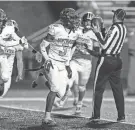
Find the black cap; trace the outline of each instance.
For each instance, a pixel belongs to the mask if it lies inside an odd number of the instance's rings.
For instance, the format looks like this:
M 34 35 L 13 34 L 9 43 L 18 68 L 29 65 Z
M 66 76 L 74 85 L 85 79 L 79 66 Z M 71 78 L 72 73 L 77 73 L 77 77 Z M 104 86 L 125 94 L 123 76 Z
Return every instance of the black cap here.
M 112 10 L 113 13 L 114 11 L 114 16 L 115 14 L 118 19 L 123 21 L 126 15 L 126 14 L 125 10 L 121 9 L 116 9 L 118 10 Z

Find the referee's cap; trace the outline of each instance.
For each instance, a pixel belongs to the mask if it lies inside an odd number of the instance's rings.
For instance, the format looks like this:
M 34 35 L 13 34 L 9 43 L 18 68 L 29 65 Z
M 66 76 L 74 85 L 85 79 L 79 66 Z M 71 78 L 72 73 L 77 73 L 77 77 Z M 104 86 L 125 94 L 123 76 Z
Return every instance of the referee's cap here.
M 112 10 L 112 11 L 114 14 L 114 16 L 115 14 L 118 19 L 123 21 L 126 15 L 126 14 L 125 10 L 121 9 L 116 9 L 118 10 Z

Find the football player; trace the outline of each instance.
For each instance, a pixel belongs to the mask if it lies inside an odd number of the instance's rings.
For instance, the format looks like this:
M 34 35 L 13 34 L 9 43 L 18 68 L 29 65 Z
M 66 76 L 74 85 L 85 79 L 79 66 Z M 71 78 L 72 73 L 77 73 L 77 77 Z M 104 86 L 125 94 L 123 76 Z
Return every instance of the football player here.
M 61 97 L 65 94 L 66 88 L 67 88 L 69 79 L 75 74 L 74 69 L 71 70 L 70 66 L 69 65 L 71 58 L 71 50 L 75 42 L 75 41 L 78 37 L 78 33 L 77 28 L 79 27 L 80 23 L 80 19 L 78 15 L 79 14 L 76 14 L 75 10 L 71 8 L 66 8 L 61 11 L 60 16 L 61 23 L 59 24 L 53 24 L 49 26 L 47 35 L 42 42 L 40 46 L 41 48 L 41 52 L 46 61 L 45 62 L 45 69 L 48 73 L 47 75 L 50 86 L 50 91 L 47 97 L 46 104 L 45 116 L 43 120 L 43 125 L 44 123 L 47 124 L 54 125 L 57 123 L 51 118 L 51 114 L 52 106 L 53 106 L 56 95 L 60 94 L 58 95 Z M 46 49 L 49 45 L 50 46 L 48 54 L 47 53 Z
M 92 65 L 91 66 L 92 59 L 91 55 L 90 55 L 94 47 L 95 49 L 99 48 L 99 44 L 97 39 L 95 35 L 92 30 L 91 26 L 91 22 L 92 18 L 94 18 L 95 15 L 91 12 L 88 12 L 84 14 L 82 18 L 82 27 L 81 32 L 78 39 L 77 40 L 76 49 L 74 54 L 73 55 L 72 59 L 70 63 L 72 67 L 76 68 L 76 69 L 78 73 L 79 80 L 78 81 L 78 87 L 77 85 L 73 85 L 74 99 L 74 105 L 76 105 L 76 109 L 75 114 L 81 114 L 81 109 L 83 104 L 83 100 L 85 93 L 86 89 L 86 85 L 89 79 L 91 73 Z M 61 101 L 60 104 L 61 104 L 65 103 Z M 95 54 L 94 52 L 92 55 Z
M 18 26 L 16 22 L 17 21 L 11 20 L 7 20 L 4 27 L 3 26 L 2 32 L 0 36 L 1 36 L 0 42 L 4 42 L 5 43 L 4 46 L 0 46 L 1 51 L 1 55 L 0 56 L 2 61 L 1 64 L 1 78 L 3 81 L 0 85 L 1 85 L 0 90 L 0 96 L 3 97 L 7 92 L 10 87 L 11 83 L 11 78 L 13 66 L 15 55 L 17 59 L 17 63 L 18 75 L 16 79 L 16 81 L 22 80 L 23 76 L 23 64 L 22 55 L 22 51 L 24 48 L 28 48 L 27 40 L 23 37 L 24 38 L 20 38 L 16 33 L 17 30 L 18 32 Z M 23 46 L 19 43 L 21 42 L 24 43 Z M 2 57 L 4 57 L 4 60 L 2 60 Z M 5 76 L 4 78 L 2 77 Z

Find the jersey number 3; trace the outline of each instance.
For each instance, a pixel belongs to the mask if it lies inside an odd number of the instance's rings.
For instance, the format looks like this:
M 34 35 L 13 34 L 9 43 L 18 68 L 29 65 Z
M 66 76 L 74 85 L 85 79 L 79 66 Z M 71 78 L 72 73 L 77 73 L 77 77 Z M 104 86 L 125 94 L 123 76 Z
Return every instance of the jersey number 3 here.
M 63 47 L 63 51 L 59 51 L 59 55 L 61 56 L 65 56 L 67 52 L 67 47 Z

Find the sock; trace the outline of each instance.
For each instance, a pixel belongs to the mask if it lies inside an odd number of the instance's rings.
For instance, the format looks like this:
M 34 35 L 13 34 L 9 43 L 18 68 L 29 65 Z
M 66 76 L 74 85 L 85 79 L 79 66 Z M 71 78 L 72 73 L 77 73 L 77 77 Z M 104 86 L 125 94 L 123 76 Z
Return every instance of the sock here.
M 47 97 L 46 104 L 46 112 L 51 112 L 52 110 L 52 106 L 53 106 L 56 95 L 56 92 L 54 92 L 50 91 Z

